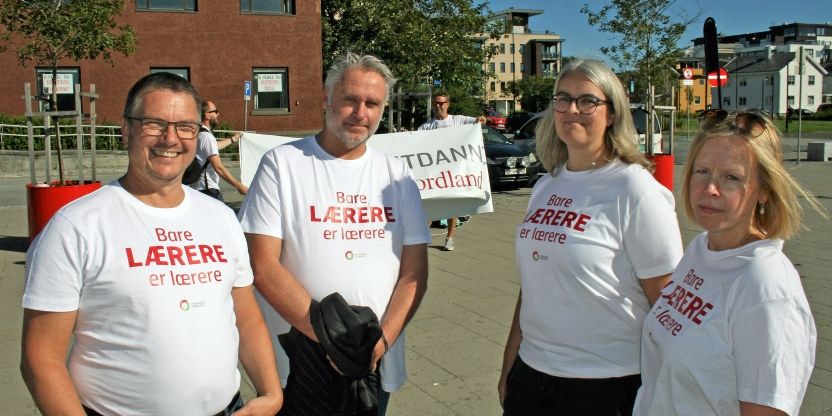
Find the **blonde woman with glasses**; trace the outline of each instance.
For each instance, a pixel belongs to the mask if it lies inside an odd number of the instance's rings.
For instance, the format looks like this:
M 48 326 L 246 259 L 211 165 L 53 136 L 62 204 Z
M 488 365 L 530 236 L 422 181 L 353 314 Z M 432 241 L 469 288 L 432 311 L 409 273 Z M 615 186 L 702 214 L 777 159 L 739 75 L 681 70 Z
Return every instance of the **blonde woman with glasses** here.
M 642 386 L 639 392 L 634 413 L 640 415 L 797 415 L 815 362 L 816 329 L 797 271 L 782 251 L 784 240 L 793 236 L 800 227 L 801 207 L 798 202 L 799 196 L 824 216 L 825 212 L 812 195 L 801 187 L 783 167 L 779 132 L 765 115 L 753 112 L 729 115 L 720 109 L 707 113 L 693 142 L 684 169 L 683 195 L 686 215 L 705 230 L 691 241 L 678 267 L 644 322 L 642 344 Z
M 539 180 L 532 192 L 524 221 L 516 229 L 516 251 L 521 290 L 506 346 L 498 389 L 505 415 L 629 415 L 639 386 L 639 348 L 641 323 L 683 254 L 672 194 L 651 176 L 646 159 L 637 149 L 637 137 L 624 88 L 613 72 L 600 61 L 578 60 L 566 67 L 556 81 L 553 100 L 537 127 L 537 149 L 548 174 Z

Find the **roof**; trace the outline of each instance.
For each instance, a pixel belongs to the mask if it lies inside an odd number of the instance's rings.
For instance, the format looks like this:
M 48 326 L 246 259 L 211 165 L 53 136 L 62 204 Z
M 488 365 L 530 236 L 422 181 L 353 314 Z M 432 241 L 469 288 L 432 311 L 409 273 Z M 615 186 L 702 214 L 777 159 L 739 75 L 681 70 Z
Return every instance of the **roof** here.
M 772 54 L 770 58 L 762 55 L 741 55 L 737 56 L 724 66 L 729 73 L 775 72 L 779 71 L 789 63 L 795 59 L 795 52 L 778 52 Z
M 507 14 L 525 14 L 529 16 L 534 16 L 539 15 L 544 13 L 544 9 L 530 9 L 518 8 L 510 7 L 510 8 L 498 11 L 492 13 L 492 16 L 495 16 Z
M 783 69 L 790 62 L 796 60 L 796 52 L 774 52 L 770 58 L 759 55 L 743 55 L 737 56 L 724 66 L 729 73 L 756 73 L 777 72 Z M 830 71 L 812 59 L 807 57 L 806 63 L 816 68 L 823 76 Z

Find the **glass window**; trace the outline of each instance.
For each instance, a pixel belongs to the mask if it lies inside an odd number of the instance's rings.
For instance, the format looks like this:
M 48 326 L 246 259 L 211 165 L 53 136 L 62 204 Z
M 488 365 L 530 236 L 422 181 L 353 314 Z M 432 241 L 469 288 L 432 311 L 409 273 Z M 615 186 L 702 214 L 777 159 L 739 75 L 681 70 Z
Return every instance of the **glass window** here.
M 496 89 L 496 82 L 490 82 L 490 91 L 494 92 Z
M 506 51 L 505 44 L 501 43 L 500 46 L 500 52 L 501 54 L 505 54 L 505 49 Z
M 815 103 L 815 97 L 810 95 L 811 96 L 807 96 L 807 105 L 814 105 Z
M 747 83 L 746 79 L 742 78 L 743 79 L 740 79 L 739 85 L 742 86 L 746 86 L 747 84 Z
M 58 110 L 63 111 L 72 111 L 76 110 L 75 103 L 75 84 L 80 84 L 80 70 L 77 68 L 57 68 L 57 94 Z M 32 93 L 41 96 L 49 100 L 51 99 L 53 73 L 50 68 L 36 68 L 37 90 Z M 47 109 L 47 100 L 39 100 L 39 107 L 41 111 Z
M 161 11 L 189 11 L 193 12 L 197 11 L 197 4 L 196 0 L 136 0 L 136 10 Z
M 520 47 L 520 54 L 524 54 L 525 48 L 525 44 L 521 44 Z
M 815 85 L 815 76 L 811 75 L 809 76 L 808 77 L 808 85 Z
M 500 71 L 501 73 L 505 73 L 506 71 L 506 66 L 504 62 L 501 62 L 500 65 Z
M 510 65 L 510 72 L 513 73 L 515 72 L 515 63 L 512 62 Z
M 501 91 L 506 91 L 506 82 L 500 82 L 500 85 Z
M 738 100 L 738 104 L 742 106 L 745 106 L 746 104 L 746 97 L 739 97 Z
M 787 81 L 789 85 L 794 85 L 795 83 L 795 76 L 791 75 L 789 76 Z
M 240 8 L 241 12 L 256 13 L 281 14 L 295 14 L 294 0 L 240 0 Z
M 511 43 L 513 44 L 510 44 L 510 53 L 513 54 L 515 53 L 515 44 Z
M 172 68 L 154 67 L 150 67 L 150 74 L 166 72 L 174 74 L 179 76 L 187 80 L 190 80 L 189 72 L 189 68 L 185 67 L 186 68 Z
M 795 97 L 790 95 L 790 96 L 787 97 L 788 104 L 789 106 L 793 106 L 795 102 Z
M 286 68 L 255 68 L 253 71 L 253 80 L 254 110 L 272 110 L 289 111 L 288 82 L 288 73 Z
M 694 104 L 700 104 L 701 102 L 701 97 L 699 96 L 695 96 L 694 99 Z

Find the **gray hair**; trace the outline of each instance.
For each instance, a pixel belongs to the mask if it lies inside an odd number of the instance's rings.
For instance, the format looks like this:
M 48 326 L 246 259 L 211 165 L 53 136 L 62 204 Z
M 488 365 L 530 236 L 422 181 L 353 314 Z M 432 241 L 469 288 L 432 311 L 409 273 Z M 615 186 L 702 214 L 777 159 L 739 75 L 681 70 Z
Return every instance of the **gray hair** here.
M 636 163 L 649 169 L 652 165 L 638 149 L 638 134 L 635 128 L 629 107 L 629 102 L 624 88 L 619 79 L 607 65 L 597 60 L 577 59 L 570 62 L 559 74 L 555 83 L 554 92 L 558 91 L 558 85 L 563 77 L 573 73 L 578 73 L 583 75 L 599 88 L 606 96 L 611 105 L 606 106 L 606 110 L 613 114 L 613 123 L 605 132 L 605 144 L 613 156 L 626 163 Z M 550 103 L 536 129 L 536 143 L 538 154 L 545 168 L 550 172 L 554 173 L 568 160 L 568 151 L 564 142 L 556 134 L 553 103 Z
M 342 80 L 344 73 L 350 70 L 358 70 L 374 72 L 378 74 L 385 80 L 386 86 L 386 91 L 384 103 L 388 101 L 391 89 L 396 81 L 391 71 L 381 59 L 371 55 L 361 55 L 350 52 L 349 51 L 335 60 L 327 73 L 325 83 L 325 87 L 327 95 L 327 103 L 331 104 L 335 87 L 338 82 Z

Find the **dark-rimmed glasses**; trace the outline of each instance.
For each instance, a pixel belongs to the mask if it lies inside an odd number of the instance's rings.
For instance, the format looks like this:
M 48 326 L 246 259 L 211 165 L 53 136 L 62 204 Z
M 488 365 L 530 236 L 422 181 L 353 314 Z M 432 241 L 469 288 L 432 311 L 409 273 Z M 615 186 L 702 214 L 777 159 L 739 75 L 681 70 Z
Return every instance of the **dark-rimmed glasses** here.
M 706 132 L 715 128 L 721 123 L 725 121 L 730 123 L 730 128 L 734 131 L 744 135 L 756 138 L 765 132 L 767 124 L 771 123 L 770 118 L 765 112 L 755 109 L 751 109 L 730 113 L 722 109 L 709 109 L 702 114 L 699 119 L 699 126 L 701 130 Z
M 144 118 L 128 116 L 124 117 L 129 120 L 139 121 L 141 125 L 141 129 L 142 133 L 151 136 L 163 136 L 167 130 L 169 125 L 173 125 L 176 133 L 180 139 L 189 140 L 195 139 L 199 132 L 199 123 L 183 121 L 177 122 L 172 122 L 165 120 L 153 118 Z
M 577 110 L 582 114 L 586 115 L 593 114 L 599 105 L 605 105 L 610 103 L 607 101 L 591 95 L 582 95 L 578 97 L 573 97 L 564 93 L 558 93 L 552 97 L 553 106 L 555 111 L 561 113 L 565 113 L 570 109 L 572 102 L 575 102 Z
M 449 104 L 449 101 L 435 101 L 434 104 L 436 106 L 443 106 Z

